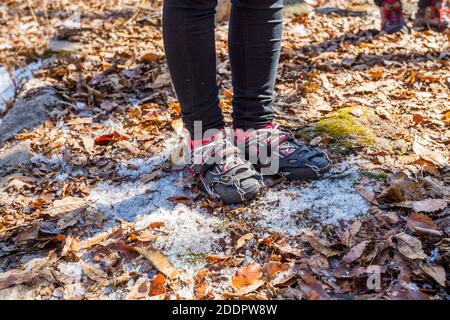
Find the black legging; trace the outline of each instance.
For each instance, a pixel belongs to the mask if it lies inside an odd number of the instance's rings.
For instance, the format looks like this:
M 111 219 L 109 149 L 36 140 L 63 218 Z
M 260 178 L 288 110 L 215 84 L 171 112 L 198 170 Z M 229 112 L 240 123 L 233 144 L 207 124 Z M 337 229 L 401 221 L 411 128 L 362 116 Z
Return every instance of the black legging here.
M 217 0 L 165 0 L 163 22 L 165 51 L 169 68 L 182 111 L 183 120 L 188 130 L 193 134 L 195 121 L 201 121 L 203 131 L 214 128 L 222 128 L 225 122 L 219 105 L 218 88 L 216 77 L 216 58 L 214 17 Z M 262 127 L 273 121 L 272 101 L 275 82 L 280 53 L 282 33 L 282 0 L 231 0 L 232 4 L 229 28 L 229 49 L 234 96 L 233 101 L 233 115 L 234 126 L 243 129 Z

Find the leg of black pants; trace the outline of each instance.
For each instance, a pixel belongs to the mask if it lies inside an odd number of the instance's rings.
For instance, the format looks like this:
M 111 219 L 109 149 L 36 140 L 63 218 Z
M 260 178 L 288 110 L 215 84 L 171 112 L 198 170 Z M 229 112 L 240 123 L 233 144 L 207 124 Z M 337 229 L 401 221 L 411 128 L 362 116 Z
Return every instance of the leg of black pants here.
M 232 81 L 234 93 L 233 105 L 234 109 L 233 115 L 234 125 L 239 128 L 244 129 L 261 127 L 273 121 L 273 113 L 272 106 L 275 83 L 280 54 L 282 35 L 282 16 L 283 0 L 232 0 L 232 5 L 229 32 L 229 49 L 232 74 Z
M 181 106 L 183 121 L 192 136 L 194 132 L 194 121 L 201 121 L 203 133 L 208 129 L 224 127 L 223 116 L 219 104 L 216 73 L 215 28 L 214 22 L 215 8 L 218 0 L 165 0 L 163 16 L 163 30 L 165 51 L 169 68 L 174 86 Z

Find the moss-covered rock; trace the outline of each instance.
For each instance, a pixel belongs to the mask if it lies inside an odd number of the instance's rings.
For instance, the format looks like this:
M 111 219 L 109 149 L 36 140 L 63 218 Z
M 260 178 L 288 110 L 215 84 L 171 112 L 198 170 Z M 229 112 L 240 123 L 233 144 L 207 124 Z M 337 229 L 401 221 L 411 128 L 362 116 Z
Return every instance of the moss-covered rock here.
M 354 108 L 349 107 L 338 110 L 334 115 L 318 121 L 314 126 L 316 134 L 326 134 L 334 138 L 337 144 L 346 148 L 369 146 L 374 143 L 374 136 L 370 128 L 363 125 L 361 121 L 359 121 L 357 117 L 353 116 L 351 113 Z M 366 115 L 365 111 L 361 116 L 363 119 Z

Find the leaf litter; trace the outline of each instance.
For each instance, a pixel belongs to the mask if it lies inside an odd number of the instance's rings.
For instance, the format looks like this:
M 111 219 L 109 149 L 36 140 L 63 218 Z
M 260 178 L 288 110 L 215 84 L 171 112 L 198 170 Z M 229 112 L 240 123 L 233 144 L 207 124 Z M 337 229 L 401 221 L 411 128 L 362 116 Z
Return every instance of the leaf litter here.
M 346 167 L 319 181 L 291 183 L 275 179 L 262 197 L 244 206 L 225 206 L 215 199 L 199 197 L 199 190 L 182 171 L 171 163 L 169 153 L 181 130 L 180 111 L 163 58 L 159 1 L 149 1 L 146 8 L 126 25 L 127 17 L 103 20 L 91 19 L 83 21 L 91 27 L 78 31 L 48 30 L 34 23 L 26 1 L 7 2 L 3 18 L 9 37 L 4 42 L 0 63 L 20 67 L 41 52 L 58 32 L 80 50 L 44 59 L 34 76 L 54 83 L 64 100 L 64 108 L 54 105 L 49 122 L 17 136 L 15 141 L 28 140 L 31 146 L 30 164 L 1 171 L 0 214 L 0 297 L 44 299 L 334 299 L 345 298 L 426 299 L 448 299 L 446 276 L 450 259 L 449 221 L 448 116 L 448 52 L 442 51 L 448 40 L 444 35 L 412 31 L 411 35 L 379 35 L 367 27 L 379 18 L 373 8 L 361 15 L 343 15 L 317 10 L 306 14 L 299 12 L 287 18 L 275 107 L 278 122 L 311 145 L 327 148 L 336 167 Z M 224 86 L 222 106 L 228 122 L 232 95 L 228 64 L 226 26 L 218 24 L 217 39 L 219 75 Z M 347 1 L 328 0 L 323 5 L 350 10 L 353 4 Z M 83 12 L 98 9 L 96 0 L 83 0 L 77 5 Z M 7 18 L 20 9 L 23 28 L 14 28 L 15 19 Z M 58 20 L 64 7 L 45 8 L 52 18 Z M 380 277 L 382 288 L 374 289 L 369 285 L 372 275 Z M 130 34 L 137 31 L 143 36 L 138 43 Z M 4 49 L 21 43 L 23 51 Z M 78 46 L 80 38 L 92 47 Z

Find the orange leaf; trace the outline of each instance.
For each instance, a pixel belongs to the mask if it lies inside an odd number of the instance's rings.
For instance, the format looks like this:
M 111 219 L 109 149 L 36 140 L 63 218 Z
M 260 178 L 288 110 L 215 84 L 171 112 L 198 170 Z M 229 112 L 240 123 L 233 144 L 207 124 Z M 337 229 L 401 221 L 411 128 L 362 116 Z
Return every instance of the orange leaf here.
M 278 274 L 279 272 L 286 271 L 289 269 L 288 265 L 282 263 L 277 261 L 271 261 L 264 265 L 264 266 L 261 271 L 267 276 L 267 277 L 272 278 Z
M 94 141 L 96 145 L 100 145 L 104 146 L 107 145 L 120 141 L 129 140 L 129 138 L 123 135 L 122 135 L 116 131 L 112 132 L 114 133 L 103 135 L 101 136 L 96 138 Z
M 169 201 L 174 202 L 178 202 L 187 201 L 191 200 L 191 199 L 183 195 L 176 195 L 178 196 L 173 196 L 166 199 Z
M 149 63 L 154 62 L 160 59 L 162 57 L 159 55 L 154 53 L 148 52 L 144 54 L 141 59 L 144 62 Z
M 243 266 L 238 270 L 237 270 L 236 274 L 232 279 L 232 286 L 237 289 L 239 289 L 248 286 L 252 284 L 256 281 L 260 279 L 261 279 L 262 275 L 261 270 L 261 266 L 256 263 L 252 263 L 247 265 Z
M 150 295 L 158 295 L 165 294 L 166 292 L 165 283 L 166 279 L 164 275 L 162 273 L 158 273 L 152 282 L 150 288 Z
M 413 116 L 413 120 L 414 124 L 418 124 L 425 120 L 425 119 L 422 115 L 418 114 L 414 114 Z
M 151 223 L 146 227 L 149 228 L 153 229 L 162 227 L 166 224 L 163 222 L 152 222 L 154 223 Z
M 44 202 L 45 204 L 45 199 L 41 198 L 38 198 L 38 199 L 34 201 L 30 201 L 29 205 L 37 208 L 41 207 Z
M 207 291 L 208 285 L 206 281 L 207 270 L 206 269 L 202 269 L 195 275 L 194 279 L 195 283 L 194 292 L 196 299 L 202 299 L 207 295 Z
M 65 240 L 65 236 L 60 234 L 59 234 L 55 236 L 53 240 L 60 242 L 61 242 Z
M 136 235 L 133 233 L 129 236 L 129 239 L 128 240 L 132 242 L 134 242 L 138 240 Z
M 224 97 L 228 99 L 232 99 L 234 94 L 233 93 L 232 91 L 225 89 L 224 90 Z

